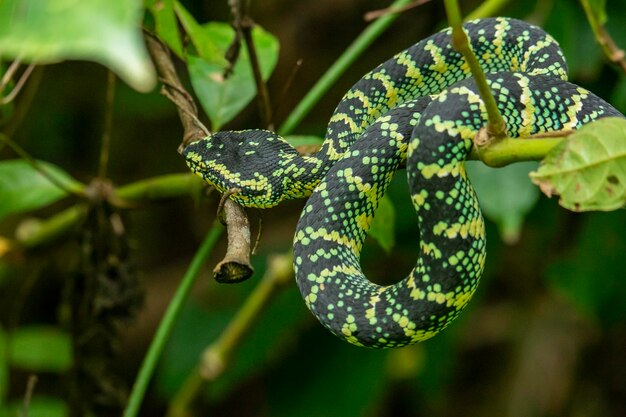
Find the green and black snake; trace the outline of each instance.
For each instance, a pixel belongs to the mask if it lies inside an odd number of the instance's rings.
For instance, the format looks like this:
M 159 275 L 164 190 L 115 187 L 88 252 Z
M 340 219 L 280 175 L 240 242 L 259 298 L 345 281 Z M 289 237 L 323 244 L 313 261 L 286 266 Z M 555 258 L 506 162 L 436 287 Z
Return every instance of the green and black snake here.
M 239 189 L 231 198 L 243 206 L 266 208 L 288 199 L 310 196 L 302 212 L 294 237 L 294 266 L 297 284 L 310 311 L 333 333 L 353 344 L 371 347 L 401 346 L 428 339 L 448 325 L 468 303 L 479 281 L 485 261 L 485 228 L 476 195 L 466 176 L 464 164 L 478 130 L 486 125 L 486 111 L 464 58 L 450 46 L 450 29 L 445 29 L 403 51 L 365 75 L 344 96 L 331 118 L 321 150 L 311 156 L 302 156 L 282 138 L 270 131 L 256 130 L 217 133 L 189 145 L 183 152 L 190 169 L 221 191 Z M 622 116 L 611 105 L 584 89 L 566 81 L 566 63 L 556 41 L 539 28 L 514 19 L 492 18 L 467 22 L 464 27 L 489 83 L 511 138 L 555 130 L 576 129 L 593 120 L 608 116 Z M 420 253 L 414 268 L 406 278 L 388 287 L 370 282 L 362 273 L 359 261 L 361 248 L 381 196 L 398 168 L 405 162 L 410 191 L 418 217 Z

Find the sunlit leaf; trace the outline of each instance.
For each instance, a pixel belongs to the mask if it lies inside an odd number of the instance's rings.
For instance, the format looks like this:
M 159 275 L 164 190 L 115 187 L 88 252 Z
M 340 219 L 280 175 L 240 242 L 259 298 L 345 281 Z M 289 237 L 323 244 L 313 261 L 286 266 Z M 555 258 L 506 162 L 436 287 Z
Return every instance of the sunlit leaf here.
M 155 18 L 155 29 L 157 34 L 170 48 L 174 53 L 180 57 L 183 57 L 183 48 L 178 29 L 178 24 L 174 10 L 174 0 L 150 0 L 146 2 L 147 7 Z
M 369 236 L 376 240 L 385 252 L 390 253 L 395 243 L 395 211 L 393 203 L 387 196 L 383 196 L 379 201 L 379 205 L 376 211 L 375 215 L 368 233 Z
M 0 218 L 10 214 L 18 213 L 42 208 L 59 200 L 67 195 L 66 191 L 60 187 L 24 160 L 0 161 Z M 38 160 L 38 167 L 46 172 L 67 190 L 74 191 L 80 190 L 82 186 L 65 172 L 55 165 Z
M 547 155 L 537 171 L 531 173 L 531 178 L 548 197 L 554 194 L 560 195 L 559 203 L 565 208 L 575 211 L 601 210 L 606 211 L 618 209 L 626 204 L 626 119 L 616 118 L 605 118 L 585 126 L 558 145 Z
M 192 85 L 205 111 L 211 120 L 213 129 L 218 130 L 226 123 L 236 116 L 256 95 L 256 86 L 247 53 L 243 47 L 230 76 L 225 77 L 224 73 L 226 66 L 225 60 L 218 62 L 213 59 L 206 59 L 201 56 L 188 55 L 187 61 Z M 259 27 L 255 27 L 252 33 L 259 64 L 263 78 L 267 79 L 271 73 L 277 61 L 278 53 L 278 42 L 276 38 Z M 218 47 L 220 51 L 219 56 L 223 57 L 234 37 L 234 30 L 227 23 L 212 22 L 202 26 L 202 30 Z
M 11 333 L 9 339 L 9 358 L 11 365 L 24 369 L 32 371 L 46 371 L 61 372 L 67 370 L 71 364 L 71 342 L 68 334 L 61 331 L 59 329 L 47 326 L 31 326 L 19 328 Z
M 142 10 L 141 3 L 137 1 L 77 0 L 2 0 L 0 4 L 0 57 L 10 59 L 19 58 L 24 61 L 39 63 L 47 63 L 70 59 L 81 59 L 94 61 L 109 67 L 134 88 L 141 91 L 148 91 L 155 85 L 156 79 L 155 72 L 144 45 L 140 28 Z
M 481 163 L 470 161 L 467 165 L 468 174 L 479 198 L 481 208 L 485 217 L 497 224 L 503 240 L 510 243 L 518 240 L 525 217 L 538 201 L 539 192 L 528 178 L 528 173 L 538 165 L 534 162 L 529 162 L 514 164 L 501 168 L 491 168 Z

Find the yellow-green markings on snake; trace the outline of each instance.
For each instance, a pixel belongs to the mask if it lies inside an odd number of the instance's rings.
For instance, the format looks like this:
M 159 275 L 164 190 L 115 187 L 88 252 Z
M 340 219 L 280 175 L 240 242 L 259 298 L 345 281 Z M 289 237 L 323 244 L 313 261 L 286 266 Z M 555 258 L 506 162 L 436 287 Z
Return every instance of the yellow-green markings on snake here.
M 287 199 L 311 196 L 304 207 L 294 238 L 294 266 L 297 284 L 309 309 L 331 332 L 355 345 L 373 347 L 397 347 L 428 339 L 447 326 L 468 303 L 479 281 L 485 261 L 485 227 L 476 196 L 466 176 L 464 163 L 477 131 L 486 125 L 486 112 L 464 58 L 451 48 L 449 28 L 410 47 L 364 76 L 346 93 L 331 118 L 321 150 L 313 156 L 301 156 L 284 140 L 272 132 L 257 130 L 217 133 L 189 145 L 183 152 L 191 169 L 222 192 L 235 188 L 242 191 L 229 197 L 244 206 L 269 208 Z M 514 19 L 480 19 L 463 25 L 478 58 L 512 138 L 551 130 L 574 129 L 601 117 L 621 115 L 613 107 L 591 93 L 566 81 L 566 65 L 557 43 L 541 29 Z M 410 193 L 418 216 L 419 254 L 415 267 L 404 279 L 391 286 L 378 286 L 365 278 L 359 263 L 361 249 L 379 201 L 400 164 L 406 163 Z

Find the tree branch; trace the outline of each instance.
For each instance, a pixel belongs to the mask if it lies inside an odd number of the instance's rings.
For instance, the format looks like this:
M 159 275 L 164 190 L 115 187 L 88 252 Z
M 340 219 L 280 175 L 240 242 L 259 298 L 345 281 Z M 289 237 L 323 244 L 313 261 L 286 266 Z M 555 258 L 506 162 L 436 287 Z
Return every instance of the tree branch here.
M 187 144 L 206 137 L 210 135 L 207 128 L 200 122 L 197 116 L 198 112 L 197 107 L 191 95 L 184 88 L 179 79 L 172 61 L 169 51 L 165 45 L 152 35 L 146 33 L 147 46 L 163 83 L 162 92 L 167 97 L 176 105 L 184 131 L 183 140 L 179 148 L 180 153 Z M 220 282 L 238 282 L 251 276 L 253 269 L 249 259 L 250 247 L 250 234 L 249 223 L 245 213 L 242 208 L 237 206 L 233 201 L 225 205 L 224 215 L 228 233 L 228 247 L 226 257 L 217 265 L 215 278 Z

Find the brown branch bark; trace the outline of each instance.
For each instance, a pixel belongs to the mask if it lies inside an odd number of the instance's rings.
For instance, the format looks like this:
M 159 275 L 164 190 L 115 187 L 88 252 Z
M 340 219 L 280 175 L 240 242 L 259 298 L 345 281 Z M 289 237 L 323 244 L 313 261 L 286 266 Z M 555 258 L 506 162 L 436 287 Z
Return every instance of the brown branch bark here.
M 177 151 L 181 152 L 191 142 L 210 136 L 208 129 L 199 121 L 197 107 L 191 95 L 183 86 L 177 74 L 169 51 L 166 46 L 151 34 L 146 33 L 146 43 L 163 84 L 161 92 L 175 104 L 184 130 L 183 140 Z M 252 275 L 253 269 L 250 263 L 250 231 L 249 222 L 245 212 L 242 208 L 229 199 L 223 206 L 223 223 L 227 226 L 228 240 L 228 246 L 225 258 L 215 267 L 215 279 L 219 282 L 239 282 L 248 278 Z

